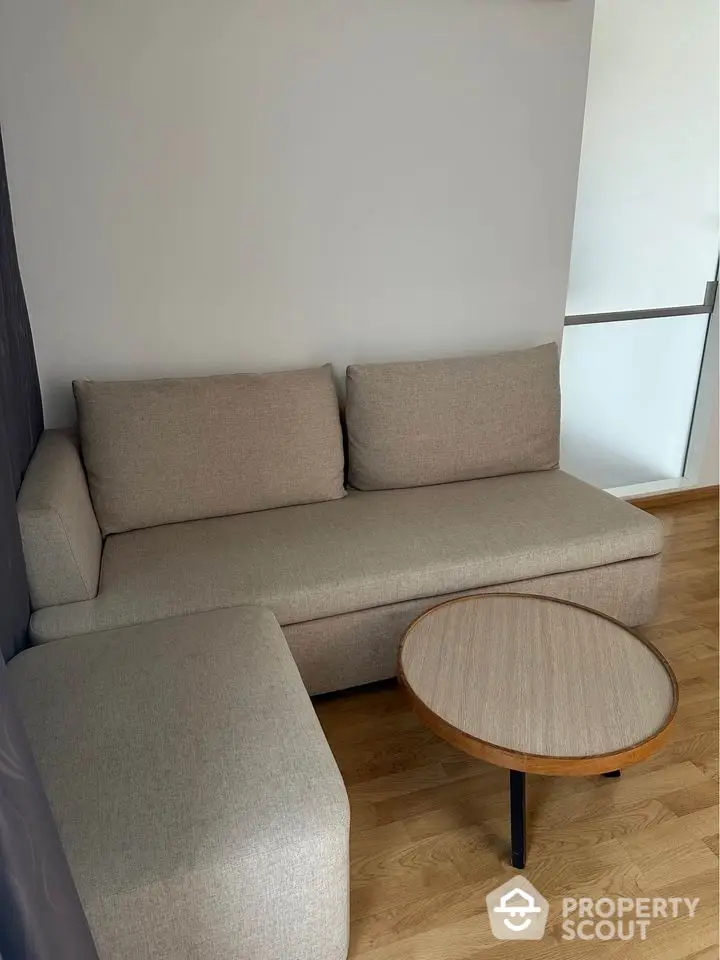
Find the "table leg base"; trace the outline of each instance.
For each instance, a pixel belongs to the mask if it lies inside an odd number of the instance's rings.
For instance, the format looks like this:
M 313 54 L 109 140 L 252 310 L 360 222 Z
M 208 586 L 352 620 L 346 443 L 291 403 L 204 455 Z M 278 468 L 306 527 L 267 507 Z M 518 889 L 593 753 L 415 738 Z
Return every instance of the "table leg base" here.
M 525 786 L 526 776 L 524 772 L 510 770 L 510 822 L 511 844 L 511 863 L 514 868 L 524 869 L 526 861 L 526 821 Z
M 521 771 L 510 770 L 510 823 L 511 845 L 511 865 L 517 869 L 524 869 L 526 864 L 526 774 Z M 604 772 L 602 776 L 608 778 L 618 778 L 622 775 L 620 770 Z

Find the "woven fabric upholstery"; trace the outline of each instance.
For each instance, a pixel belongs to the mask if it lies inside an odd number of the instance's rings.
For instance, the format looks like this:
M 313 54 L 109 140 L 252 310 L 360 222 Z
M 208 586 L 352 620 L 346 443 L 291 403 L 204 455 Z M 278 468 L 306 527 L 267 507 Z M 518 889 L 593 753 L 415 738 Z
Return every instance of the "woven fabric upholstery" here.
M 26 650 L 8 665 L 8 680 L 20 710 L 101 960 L 286 960 L 345 960 L 348 940 L 348 802 L 342 780 L 280 628 L 270 612 L 257 608 L 241 608 L 164 621 Z
M 494 355 L 411 363 L 374 364 L 348 367 L 346 416 L 349 446 L 349 483 L 360 490 L 372 490 L 419 486 L 548 469 L 558 466 L 559 454 L 560 399 L 557 345 L 547 344 L 536 348 Z
M 566 599 L 588 606 L 632 626 L 649 623 L 656 614 L 662 557 L 656 556 L 643 559 L 631 560 L 569 573 L 563 573 L 468 591 L 408 601 L 285 626 L 283 630 L 308 691 L 314 695 L 381 680 L 394 676 L 396 672 L 398 647 L 403 634 L 414 618 L 439 603 L 458 596 L 494 592 L 521 592 Z
M 557 470 L 438 486 L 366 493 L 353 491 L 342 500 L 154 528 L 109 537 L 105 545 L 100 592 L 95 600 L 36 610 L 31 622 L 31 636 L 37 642 L 172 616 L 253 602 L 272 608 L 283 625 L 421 598 L 590 568 L 658 554 L 662 547 L 662 524 L 656 518 Z
M 76 440 L 70 432 L 61 430 L 48 430 L 43 433 L 24 477 L 17 502 L 17 508 L 33 609 L 89 599 L 97 595 L 102 551 L 102 538 L 92 506 Z
M 104 534 L 181 521 L 241 513 L 294 504 L 336 499 L 344 496 L 343 480 L 344 460 L 338 405 L 330 364 L 320 368 L 262 375 L 239 375 L 145 381 L 109 382 L 76 381 L 74 385 L 83 453 L 94 507 Z

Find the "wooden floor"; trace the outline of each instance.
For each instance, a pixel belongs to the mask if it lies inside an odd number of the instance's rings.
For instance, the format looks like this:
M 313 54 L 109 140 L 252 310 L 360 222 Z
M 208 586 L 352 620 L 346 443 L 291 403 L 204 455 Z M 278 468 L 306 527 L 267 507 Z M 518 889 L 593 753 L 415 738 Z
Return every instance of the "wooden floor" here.
M 643 960 L 709 960 L 718 958 L 718 517 L 716 502 L 706 501 L 653 510 L 666 523 L 668 538 L 660 613 L 646 633 L 669 659 L 680 681 L 680 708 L 670 743 L 648 761 L 627 770 L 621 779 L 528 777 L 529 862 L 525 873 L 550 903 L 550 916 L 544 940 L 504 943 L 491 937 L 484 896 L 516 873 L 508 864 L 507 773 L 464 755 L 431 734 L 412 714 L 401 690 L 393 683 L 316 702 L 318 713 L 349 790 L 351 805 L 351 957 L 366 960 L 536 960 L 553 957 Z M 701 897 L 695 919 L 654 919 L 645 941 L 561 941 L 561 898 L 583 896 Z

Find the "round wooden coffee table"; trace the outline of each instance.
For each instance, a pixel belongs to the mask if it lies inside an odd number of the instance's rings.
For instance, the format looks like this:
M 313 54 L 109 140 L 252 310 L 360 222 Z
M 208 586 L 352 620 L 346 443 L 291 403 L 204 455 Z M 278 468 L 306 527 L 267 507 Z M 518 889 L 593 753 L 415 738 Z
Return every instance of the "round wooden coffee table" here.
M 417 713 L 434 732 L 465 752 L 510 770 L 510 808 L 512 865 L 521 869 L 525 864 L 525 773 L 578 776 L 593 775 L 620 776 L 620 769 L 644 759 L 662 745 L 677 709 L 678 685 L 670 666 L 655 647 L 623 624 L 578 604 L 539 596 L 505 593 L 466 597 L 444 602 L 418 617 L 405 632 L 399 651 L 399 677 L 408 690 Z

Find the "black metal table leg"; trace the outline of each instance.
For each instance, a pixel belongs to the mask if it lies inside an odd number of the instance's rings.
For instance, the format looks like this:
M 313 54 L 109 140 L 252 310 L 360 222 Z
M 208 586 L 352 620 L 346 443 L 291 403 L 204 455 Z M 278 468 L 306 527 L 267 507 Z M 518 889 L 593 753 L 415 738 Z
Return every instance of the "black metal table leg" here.
M 610 778 L 617 778 L 621 776 L 621 771 L 619 770 L 611 771 L 601 774 L 605 777 Z
M 513 867 L 520 869 L 525 868 L 526 854 L 526 827 L 525 804 L 525 786 L 526 776 L 524 772 L 510 770 L 510 816 L 511 838 L 511 862 Z

